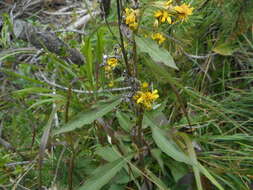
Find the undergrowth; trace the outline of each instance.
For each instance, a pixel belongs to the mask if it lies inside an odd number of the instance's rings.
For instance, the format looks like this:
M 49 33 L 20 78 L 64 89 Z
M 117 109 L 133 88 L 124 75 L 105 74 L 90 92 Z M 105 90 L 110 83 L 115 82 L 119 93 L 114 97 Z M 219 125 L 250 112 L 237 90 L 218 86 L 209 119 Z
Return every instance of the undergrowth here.
M 166 190 L 195 189 L 199 190 L 220 189 L 246 190 L 252 188 L 253 172 L 252 168 L 253 134 L 252 130 L 253 90 L 252 86 L 253 40 L 252 22 L 253 2 L 232 0 L 156 1 L 147 0 L 126 2 L 121 0 L 111 1 L 111 10 L 109 16 L 101 15 L 92 19 L 85 29 L 86 35 L 81 35 L 74 32 L 58 33 L 58 37 L 71 46 L 77 48 L 85 56 L 85 63 L 80 66 L 71 63 L 45 49 L 37 55 L 33 54 L 34 62 L 24 59 L 18 60 L 16 56 L 27 52 L 17 50 L 29 44 L 11 36 L 12 22 L 8 14 L 3 14 L 4 22 L 1 32 L 0 73 L 1 80 L 0 109 L 0 147 L 0 189 L 40 189 L 45 188 L 89 190 L 105 189 L 112 190 L 130 189 L 148 190 L 157 189 Z M 16 52 L 7 51 L 16 48 Z

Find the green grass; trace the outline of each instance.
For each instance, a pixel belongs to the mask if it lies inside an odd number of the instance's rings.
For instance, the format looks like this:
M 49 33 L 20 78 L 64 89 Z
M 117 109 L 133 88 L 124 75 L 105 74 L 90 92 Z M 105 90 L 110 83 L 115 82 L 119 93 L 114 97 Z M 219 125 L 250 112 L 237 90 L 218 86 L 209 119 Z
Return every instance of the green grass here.
M 99 17 L 89 23 L 86 29 L 89 34 L 78 39 L 78 34 L 69 32 L 58 37 L 69 39 L 64 41 L 79 50 L 86 57 L 86 64 L 79 66 L 72 64 L 47 51 L 38 56 L 38 61 L 32 64 L 27 61 L 20 61 L 19 56 L 34 53 L 21 50 L 29 44 L 15 39 L 10 40 L 7 30 L 11 30 L 11 22 L 8 14 L 4 15 L 4 23 L 1 33 L 0 47 L 4 50 L 0 54 L 1 65 L 0 70 L 0 112 L 1 137 L 15 148 L 9 149 L 1 143 L 0 156 L 0 188 L 25 187 L 29 189 L 37 189 L 41 186 L 52 187 L 56 185 L 58 189 L 101 190 L 140 189 L 148 184 L 152 189 L 171 190 L 186 189 L 181 184 L 184 176 L 192 176 L 189 183 L 197 190 L 221 189 L 228 190 L 247 190 L 252 183 L 253 171 L 252 167 L 253 135 L 253 93 L 252 82 L 253 44 L 252 21 L 253 3 L 249 1 L 222 0 L 191 1 L 194 11 L 187 22 L 172 24 L 161 24 L 157 30 L 167 36 L 166 42 L 160 46 L 148 37 L 153 31 L 153 11 L 158 8 L 150 7 L 149 0 L 141 1 L 140 8 L 144 10 L 138 32 L 128 39 L 124 37 L 126 55 L 129 61 L 127 66 L 121 52 L 119 31 L 118 31 L 116 1 L 112 1 L 112 10 L 107 20 L 108 25 Z M 131 98 L 140 89 L 140 84 L 145 81 L 150 84 L 150 91 L 157 89 L 160 97 L 155 102 L 152 110 L 147 110 Z M 103 66 L 106 62 L 104 55 L 117 57 L 119 61 L 118 65 L 112 73 L 106 73 Z M 33 161 L 35 162 L 10 166 L 11 163 L 18 163 L 24 161 Z M 131 76 L 126 77 L 125 70 L 132 71 Z M 114 87 L 109 86 L 110 81 L 114 81 Z M 132 90 L 127 89 L 117 90 L 130 86 Z M 11 49 L 17 49 L 14 53 Z

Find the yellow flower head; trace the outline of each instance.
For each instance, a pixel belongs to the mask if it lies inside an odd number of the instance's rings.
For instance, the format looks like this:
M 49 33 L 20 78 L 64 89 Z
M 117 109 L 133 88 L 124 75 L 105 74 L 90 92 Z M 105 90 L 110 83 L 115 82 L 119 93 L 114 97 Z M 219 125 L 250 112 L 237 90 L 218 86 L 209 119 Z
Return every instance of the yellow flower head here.
M 178 19 L 182 21 L 184 21 L 188 19 L 188 16 L 192 15 L 192 13 L 194 9 L 195 8 L 191 8 L 190 5 L 188 5 L 184 3 L 185 4 L 183 4 L 179 6 L 175 6 L 174 9 L 177 13 L 178 15 Z
M 110 57 L 112 58 L 108 58 L 106 62 L 105 69 L 106 72 L 109 72 L 113 70 L 118 64 L 118 59 L 114 57 Z
M 158 98 L 159 98 L 158 92 L 159 91 L 155 90 L 151 92 L 149 91 L 144 92 L 142 91 L 138 91 L 134 97 L 133 97 L 136 101 L 137 104 L 141 104 L 143 106 L 147 109 L 151 109 L 152 107 L 153 102 Z
M 172 23 L 171 16 L 166 10 L 159 10 L 154 13 L 154 17 L 156 18 L 156 22 L 161 23 L 167 22 L 166 21 L 170 24 Z
M 128 25 L 128 27 L 132 30 L 136 30 L 138 28 L 138 24 L 137 20 L 139 13 L 139 11 L 138 10 L 130 9 L 131 8 L 126 8 L 125 11 L 125 18 L 126 16 L 125 21 L 126 25 Z
M 112 66 L 110 67 L 115 68 L 118 64 L 118 60 L 114 57 L 110 58 L 108 58 L 107 61 L 107 65 Z
M 156 34 L 152 34 L 152 36 L 151 36 L 153 40 L 157 41 L 160 45 L 161 44 L 167 39 L 160 33 L 154 33 Z
M 143 82 L 141 86 L 144 90 L 145 89 L 149 87 L 149 84 L 147 82 Z
M 105 71 L 108 72 L 109 72 L 113 69 L 109 66 L 107 64 L 105 67 Z
M 113 87 L 114 85 L 114 81 L 110 81 L 108 85 L 109 87 Z
M 136 30 L 138 27 L 138 23 L 136 22 L 132 23 L 131 23 L 128 25 L 131 30 Z

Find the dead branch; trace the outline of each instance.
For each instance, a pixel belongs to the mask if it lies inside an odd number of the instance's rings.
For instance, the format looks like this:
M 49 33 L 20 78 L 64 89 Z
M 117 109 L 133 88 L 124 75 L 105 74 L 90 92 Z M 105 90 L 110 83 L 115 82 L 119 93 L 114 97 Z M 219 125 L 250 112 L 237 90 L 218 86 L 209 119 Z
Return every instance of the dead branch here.
M 127 87 L 117 88 L 106 89 L 102 89 L 95 91 L 83 90 L 75 89 L 71 89 L 72 92 L 83 94 L 90 94 L 99 93 L 110 92 L 127 91 L 132 89 L 132 87 L 128 86 Z M 42 78 L 42 80 L 51 86 L 54 87 L 64 90 L 69 90 L 69 88 L 65 87 L 48 80 L 45 75 L 41 72 L 40 72 L 36 75 L 41 78 Z
M 20 39 L 30 42 L 33 46 L 39 49 L 43 48 L 46 51 L 48 51 L 56 54 L 62 57 L 66 60 L 70 62 L 75 64 L 80 65 L 84 64 L 84 58 L 82 54 L 76 49 L 75 48 L 71 48 L 54 34 L 53 32 L 47 31 L 44 30 L 38 27 L 36 27 L 31 24 L 24 21 L 17 19 L 19 20 L 14 20 L 14 24 L 13 28 L 15 36 Z

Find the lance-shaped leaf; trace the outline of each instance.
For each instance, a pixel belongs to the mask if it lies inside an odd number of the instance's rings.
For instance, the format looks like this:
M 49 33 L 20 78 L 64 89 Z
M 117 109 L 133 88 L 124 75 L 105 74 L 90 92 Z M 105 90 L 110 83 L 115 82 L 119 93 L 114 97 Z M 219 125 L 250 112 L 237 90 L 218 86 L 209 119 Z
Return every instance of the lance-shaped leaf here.
M 39 186 L 43 185 L 42 184 L 42 174 L 41 169 L 42 171 L 42 165 L 45 152 L 48 141 L 50 135 L 51 127 L 52 129 L 52 124 L 55 114 L 56 113 L 58 108 L 56 106 L 52 111 L 50 117 L 46 126 L 45 127 L 42 138 L 41 139 L 40 147 L 39 152 Z
M 129 132 L 133 126 L 134 125 L 131 121 L 128 115 L 125 113 L 118 111 L 117 110 L 116 116 L 122 129 L 123 129 L 127 132 Z
M 187 146 L 188 152 L 191 159 L 194 164 L 193 166 L 193 170 L 196 182 L 197 188 L 199 190 L 203 190 L 201 179 L 199 167 L 197 167 L 198 165 L 197 156 L 194 149 L 193 144 L 190 138 L 189 138 L 187 134 L 183 133 L 179 133 L 178 135 L 182 137 L 184 139 L 185 143 Z
M 86 181 L 86 183 L 77 190 L 99 190 L 111 180 L 123 167 L 126 163 L 128 159 L 124 158 L 120 158 L 103 166 L 99 168 L 94 171 L 92 177 Z
M 154 122 L 150 119 L 148 115 L 145 115 L 144 118 L 146 123 L 151 127 L 152 131 L 152 135 L 155 142 L 159 148 L 169 156 L 177 161 L 192 165 L 193 164 L 190 158 L 183 152 L 179 149 L 176 144 L 165 137 L 162 132 L 160 128 L 158 128 Z
M 208 171 L 208 170 L 197 161 L 195 157 L 194 161 L 191 157 L 186 154 L 171 140 L 165 137 L 162 130 L 155 124 L 153 120 L 150 116 L 146 114 L 144 117 L 145 122 L 151 127 L 152 131 L 152 135 L 155 142 L 160 149 L 166 154 L 175 160 L 179 162 L 182 162 L 192 166 L 192 167 L 196 169 L 196 168 L 206 177 L 220 190 L 224 190 L 223 188 L 216 180 Z
M 120 104 L 122 99 L 120 98 L 115 99 L 111 101 L 98 106 L 88 111 L 78 114 L 78 116 L 72 120 L 67 123 L 59 129 L 55 130 L 53 134 L 55 135 L 72 131 L 78 128 L 80 128 L 84 126 L 85 125 L 90 124 L 98 118 L 99 118 L 105 115 L 109 112 L 113 110 L 116 106 Z
M 173 59 L 173 58 L 167 50 L 161 47 L 159 47 L 157 43 L 150 39 L 146 38 L 141 38 L 136 36 L 136 43 L 138 47 L 141 52 L 148 53 L 151 58 L 156 62 L 163 63 L 167 66 L 178 70 L 178 69 Z
M 120 155 L 116 152 L 115 151 L 112 147 L 106 146 L 104 147 L 100 147 L 96 149 L 95 154 L 96 154 L 105 160 L 109 162 L 115 161 L 116 160 L 120 158 Z

